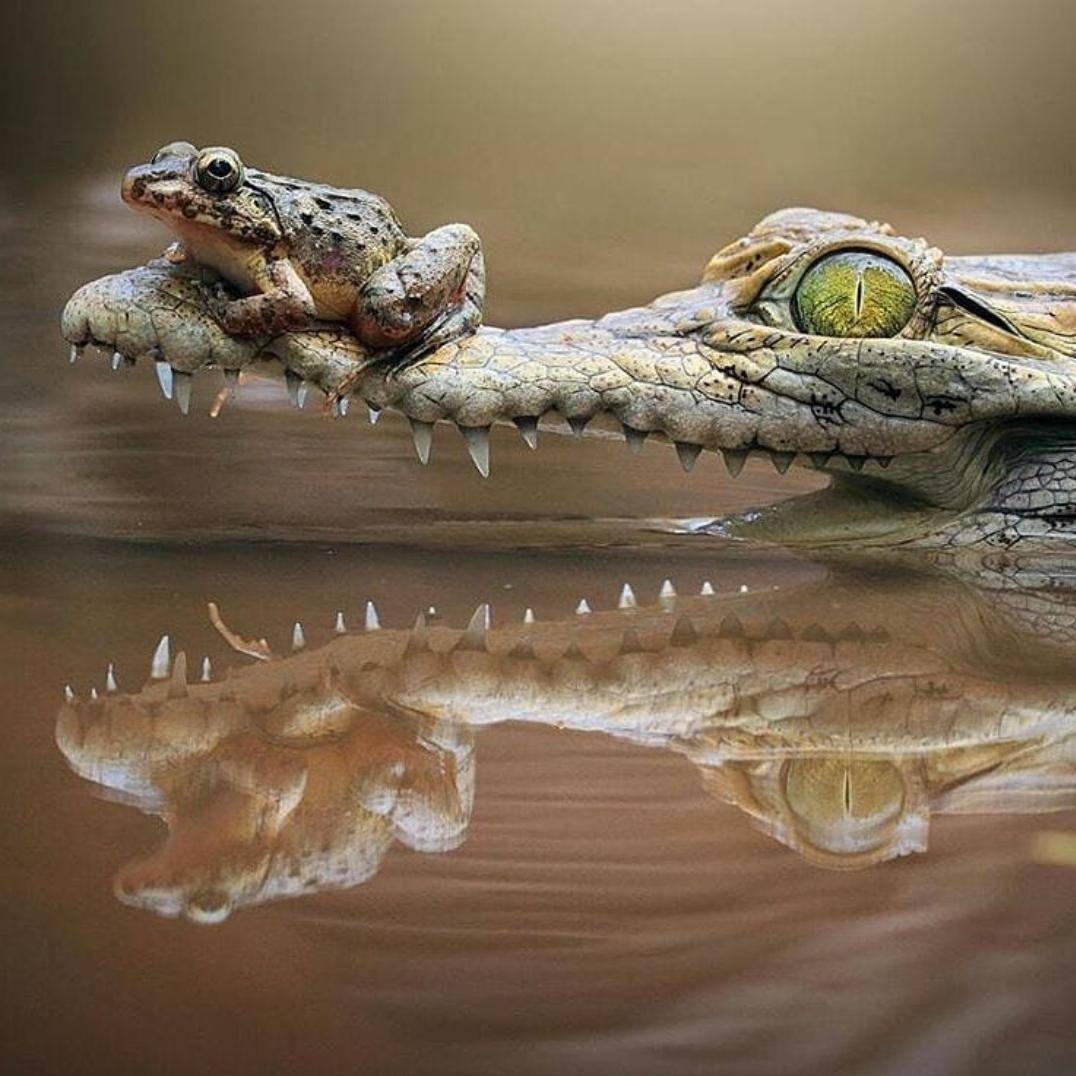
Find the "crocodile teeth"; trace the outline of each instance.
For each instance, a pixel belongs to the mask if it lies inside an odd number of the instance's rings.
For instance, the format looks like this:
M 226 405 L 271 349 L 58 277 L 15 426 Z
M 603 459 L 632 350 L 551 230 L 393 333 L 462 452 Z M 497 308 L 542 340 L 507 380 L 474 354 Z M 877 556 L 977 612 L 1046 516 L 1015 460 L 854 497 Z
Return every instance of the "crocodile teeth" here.
M 300 409 L 304 406 L 307 388 L 304 380 L 297 374 L 289 369 L 285 369 L 285 383 L 288 396 L 290 401 L 294 407 Z
M 647 431 L 639 430 L 622 423 L 623 436 L 628 447 L 632 454 L 638 455 L 641 451 L 644 443 L 648 435 Z
M 338 634 L 344 634 L 347 630 L 344 615 L 342 611 L 337 611 L 334 627 L 334 632 Z
M 777 472 L 783 475 L 787 472 L 792 463 L 795 458 L 796 453 L 792 452 L 775 452 L 770 453 L 771 459 Z
M 412 436 L 416 452 L 420 462 L 424 465 L 428 463 L 432 446 L 433 424 L 412 418 L 410 420 Z
M 112 353 L 110 364 L 112 371 L 118 371 L 123 363 L 123 355 L 117 350 Z
M 381 416 L 381 409 L 371 404 L 368 404 L 368 415 L 370 424 L 375 425 Z
M 591 613 L 591 607 L 585 598 L 581 598 L 578 604 L 575 611 L 577 615 L 585 615 Z
M 111 662 L 107 668 L 105 685 L 107 693 L 114 693 L 118 691 L 118 686 L 115 677 L 113 664 Z
M 336 406 L 336 417 L 345 418 L 349 413 L 351 401 L 351 397 L 346 395 L 337 399 Z M 305 392 L 304 397 L 305 400 Z
M 192 373 L 175 370 L 173 374 L 174 396 L 181 413 L 186 416 L 189 412 L 193 383 L 193 377 Z
M 212 668 L 210 658 L 206 655 L 203 659 L 201 667 L 201 682 L 206 683 L 211 682 L 212 678 Z
M 472 427 L 460 426 L 459 429 L 466 442 L 468 452 L 475 467 L 484 478 L 488 478 L 490 473 L 490 432 L 489 427 Z
M 476 608 L 466 628 L 457 641 L 455 646 L 455 650 L 474 651 L 487 651 L 487 635 L 490 625 L 490 608 L 488 603 L 483 603 Z
M 636 597 L 629 583 L 625 583 L 621 590 L 618 602 L 618 609 L 624 609 L 635 608 L 637 605 Z
M 170 637 L 166 634 L 161 637 L 154 653 L 151 663 L 150 678 L 156 680 L 163 679 L 168 676 L 171 663 L 170 650 Z
M 173 370 L 169 363 L 158 359 L 155 363 L 155 370 L 161 391 L 165 398 L 171 400 L 173 397 Z
M 225 391 L 230 399 L 234 399 L 238 392 L 240 375 L 238 369 L 224 369 L 223 374 Z
M 74 364 L 81 355 L 82 351 L 82 345 L 72 344 L 69 353 L 69 363 Z
M 523 624 L 533 624 L 535 621 L 535 615 L 533 609 L 529 607 L 527 607 L 523 615 Z
M 685 472 L 690 472 L 693 468 L 702 450 L 702 446 L 683 442 L 676 442 L 675 447 L 682 467 Z
M 585 429 L 590 419 L 589 417 L 571 416 L 566 419 L 571 430 L 572 436 L 577 439 L 582 437 Z
M 370 631 L 379 630 L 381 625 L 376 607 L 373 601 L 368 600 L 365 607 L 364 627 L 366 631 Z
M 306 640 L 304 631 L 300 622 L 296 621 L 293 627 L 292 636 L 292 650 L 298 650 L 306 647 Z
M 705 581 L 702 585 L 700 591 L 700 596 L 713 596 L 715 593 L 714 587 L 710 581 Z
M 722 455 L 728 473 L 734 478 L 738 477 L 742 470 L 745 464 L 749 454 L 747 450 L 737 449 L 722 449 Z
M 744 636 L 744 630 L 742 622 L 734 615 L 731 614 L 722 619 L 718 632 L 719 637 L 726 638 L 738 638 Z
M 523 439 L 531 450 L 536 450 L 538 446 L 538 420 L 534 417 L 525 416 L 518 417 L 513 420 Z
M 182 698 L 188 695 L 187 679 L 187 661 L 185 652 L 180 650 L 173 665 L 168 691 L 168 698 Z

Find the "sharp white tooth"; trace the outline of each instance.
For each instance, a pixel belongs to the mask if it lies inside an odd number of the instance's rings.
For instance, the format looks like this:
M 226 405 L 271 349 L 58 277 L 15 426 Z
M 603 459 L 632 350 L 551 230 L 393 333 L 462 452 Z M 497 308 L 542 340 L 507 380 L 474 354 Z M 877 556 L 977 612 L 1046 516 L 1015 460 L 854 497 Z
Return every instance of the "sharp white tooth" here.
M 535 615 L 532 608 L 528 607 L 525 611 L 523 617 L 523 624 L 533 624 L 535 621 Z
M 96 701 L 98 698 L 98 693 L 96 687 L 91 687 L 90 693 L 90 697 L 91 701 Z
M 338 413 L 341 418 L 348 416 L 351 402 L 351 396 L 342 396 L 338 402 Z M 305 389 L 302 396 L 305 400 Z
M 748 593 L 749 588 L 748 588 L 747 584 L 741 584 L 739 588 L 739 593 L 743 594 Z
M 112 371 L 118 371 L 123 362 L 123 357 L 120 352 L 117 350 L 112 353 L 110 364 Z
M 200 680 L 205 683 L 211 682 L 212 678 L 212 668 L 210 658 L 205 655 L 201 667 L 201 673 Z
M 369 421 L 371 425 L 375 425 L 381 416 L 381 409 L 372 405 L 368 405 L 368 411 Z
M 112 663 L 110 663 L 107 670 L 105 687 L 107 692 L 114 693 L 118 691 L 118 688 L 114 673 L 114 667 Z
M 293 626 L 292 639 L 292 649 L 297 650 L 302 649 L 306 644 L 305 635 L 301 623 L 297 621 Z
M 64 690 L 64 695 L 65 701 L 69 703 L 74 701 L 76 697 L 70 685 L 65 685 Z
M 621 590 L 618 602 L 618 609 L 636 608 L 637 604 L 636 597 L 629 583 L 625 583 Z
M 456 649 L 473 650 L 486 650 L 486 635 L 490 626 L 490 608 L 488 603 L 483 603 L 476 608 L 465 630 L 460 637 L 456 644 Z
M 786 473 L 797 455 L 793 452 L 770 452 L 771 459 L 776 470 L 782 475 Z
M 365 613 L 364 626 L 366 631 L 370 631 L 377 630 L 381 627 L 378 614 L 376 607 L 372 601 L 367 601 L 365 608 Z
M 519 431 L 525 442 L 531 450 L 536 450 L 538 443 L 538 418 L 525 416 L 515 418 L 513 421 Z
M 577 439 L 582 437 L 586 426 L 590 420 L 590 417 L 582 417 L 574 416 L 567 419 L 573 437 Z
M 411 418 L 410 422 L 413 440 L 416 452 L 420 461 L 424 466 L 428 463 L 432 446 L 433 424 Z
M 173 376 L 175 399 L 182 414 L 187 415 L 189 411 L 193 384 L 193 374 L 175 369 Z
M 622 424 L 623 434 L 630 451 L 636 455 L 640 453 L 649 432 L 636 429 L 625 424 Z
M 472 427 L 460 426 L 459 429 L 465 440 L 468 452 L 475 467 L 484 478 L 488 478 L 490 473 L 490 434 L 489 427 Z
M 715 593 L 714 587 L 710 581 L 705 581 L 702 585 L 700 592 L 700 596 L 713 596 Z
M 685 472 L 690 472 L 694 466 L 702 449 L 700 445 L 686 443 L 684 442 L 676 442 L 675 446 L 678 457 Z
M 239 370 L 235 369 L 223 369 L 224 386 L 230 398 L 234 399 L 238 393 L 239 383 Z
M 345 619 L 342 611 L 337 611 L 334 630 L 337 634 L 343 634 L 347 631 Z
M 160 388 L 165 398 L 170 400 L 173 396 L 173 372 L 172 368 L 168 362 L 158 359 L 155 363 L 155 369 Z
M 585 598 L 582 598 L 578 604 L 575 611 L 577 615 L 583 615 L 591 613 L 591 608 Z
M 659 593 L 659 599 L 675 599 L 677 595 L 676 591 L 670 579 L 665 579 L 662 584 Z
M 72 343 L 69 354 L 69 363 L 74 364 L 80 356 L 82 352 L 82 346 Z
M 293 406 L 297 408 L 302 408 L 305 401 L 306 390 L 304 381 L 300 376 L 290 369 L 285 369 L 285 384 L 288 397 Z
M 722 449 L 722 454 L 726 468 L 730 475 L 734 478 L 740 474 L 748 457 L 748 451 L 736 449 Z
M 170 645 L 170 637 L 166 634 L 161 637 L 152 659 L 150 675 L 151 679 L 159 680 L 167 677 L 171 666 Z

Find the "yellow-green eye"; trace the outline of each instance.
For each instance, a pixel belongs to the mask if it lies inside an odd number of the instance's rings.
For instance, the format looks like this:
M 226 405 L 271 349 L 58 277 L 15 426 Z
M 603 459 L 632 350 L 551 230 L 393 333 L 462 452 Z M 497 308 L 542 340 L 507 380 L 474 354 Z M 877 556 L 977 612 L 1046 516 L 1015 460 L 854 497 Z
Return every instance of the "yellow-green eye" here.
M 902 267 L 890 259 L 867 251 L 842 251 L 823 256 L 805 272 L 797 288 L 793 302 L 794 317 L 800 329 L 810 334 L 838 337 L 890 337 L 900 332 L 912 317 L 916 306 L 916 292 L 912 280 Z
M 209 192 L 224 193 L 234 190 L 244 179 L 244 170 L 241 160 L 234 151 L 225 147 L 213 147 L 202 150 L 194 164 L 194 176 L 199 185 Z

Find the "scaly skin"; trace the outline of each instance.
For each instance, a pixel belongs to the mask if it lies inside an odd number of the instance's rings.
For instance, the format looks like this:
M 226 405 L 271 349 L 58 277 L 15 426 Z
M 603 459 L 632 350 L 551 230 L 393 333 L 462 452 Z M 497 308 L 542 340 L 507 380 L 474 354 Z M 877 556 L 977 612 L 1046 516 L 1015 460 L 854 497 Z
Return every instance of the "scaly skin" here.
M 667 594 L 652 608 L 638 608 L 626 589 L 618 610 L 577 615 L 565 621 L 489 629 L 484 605 L 464 632 L 419 620 L 413 630 L 342 630 L 328 644 L 274 657 L 263 643 L 229 642 L 264 659 L 215 681 L 188 684 L 184 656 L 171 665 L 159 647 L 152 680 L 138 692 L 122 694 L 111 679 L 100 698 L 68 698 L 57 717 L 57 743 L 74 770 L 167 821 L 171 834 L 158 851 L 118 872 L 118 898 L 163 913 L 216 922 L 238 906 L 361 882 L 372 876 L 394 837 L 428 852 L 455 847 L 469 824 L 474 785 L 474 736 L 479 727 L 510 720 L 599 732 L 684 756 L 697 767 L 707 792 L 742 809 L 768 833 L 820 867 L 857 868 L 925 849 L 930 815 L 939 811 L 1053 811 L 1076 803 L 1076 744 L 1071 717 L 1072 608 L 1040 604 L 1033 593 L 1008 605 L 932 574 L 868 582 L 856 577 L 788 591 L 688 598 Z
M 856 218 L 810 210 L 786 210 L 772 215 L 712 259 L 699 286 L 602 318 L 513 331 L 490 328 L 394 367 L 369 357 L 340 327 L 253 341 L 229 338 L 212 318 L 213 300 L 225 292 L 207 272 L 157 264 L 93 282 L 78 291 L 63 313 L 63 335 L 75 345 L 94 342 L 132 358 L 149 354 L 185 375 L 212 364 L 234 372 L 265 356 L 278 360 L 290 375 L 313 383 L 337 403 L 357 394 L 375 408 L 395 408 L 413 420 L 420 457 L 428 454 L 430 424 L 447 419 L 460 426 L 477 467 L 488 474 L 488 427 L 513 420 L 532 441 L 537 419 L 554 410 L 577 429 L 601 414 L 618 420 L 633 449 L 649 434 L 674 442 L 687 469 L 701 450 L 721 450 L 733 474 L 751 451 L 769 454 L 780 471 L 796 461 L 833 474 L 830 491 L 709 526 L 721 533 L 801 544 L 856 543 L 1007 546 L 1025 538 L 1067 539 L 1076 536 L 1076 254 L 959 259 Z M 805 271 L 827 254 L 846 251 L 873 251 L 899 266 L 915 288 L 914 310 L 906 325 L 893 337 L 840 338 L 806 334 L 796 326 L 795 290 Z

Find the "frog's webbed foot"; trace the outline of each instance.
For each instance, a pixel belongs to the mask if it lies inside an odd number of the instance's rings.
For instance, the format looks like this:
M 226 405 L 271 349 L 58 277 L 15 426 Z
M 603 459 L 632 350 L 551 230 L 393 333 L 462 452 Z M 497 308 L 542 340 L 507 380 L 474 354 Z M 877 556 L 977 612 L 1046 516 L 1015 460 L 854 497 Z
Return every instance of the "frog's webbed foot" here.
M 216 314 L 220 305 L 237 297 L 213 272 L 190 261 L 177 265 L 159 259 L 150 264 L 96 280 L 80 288 L 64 307 L 61 323 L 64 337 L 73 345 L 73 355 L 86 344 L 96 345 L 133 362 L 145 357 L 154 360 L 164 395 L 175 398 L 185 412 L 190 402 L 192 376 L 202 368 L 215 367 L 223 371 L 229 388 L 241 369 L 260 359 L 277 358 L 295 378 L 313 382 L 329 396 L 354 371 L 368 365 L 369 356 L 344 326 L 320 324 L 308 331 L 254 338 L 232 335 L 225 330 Z

